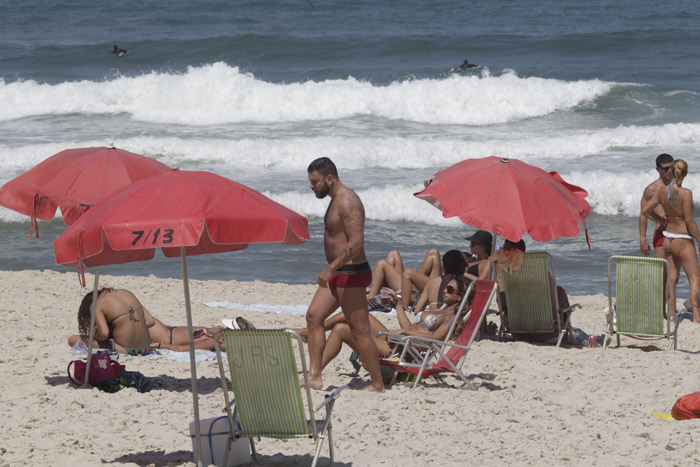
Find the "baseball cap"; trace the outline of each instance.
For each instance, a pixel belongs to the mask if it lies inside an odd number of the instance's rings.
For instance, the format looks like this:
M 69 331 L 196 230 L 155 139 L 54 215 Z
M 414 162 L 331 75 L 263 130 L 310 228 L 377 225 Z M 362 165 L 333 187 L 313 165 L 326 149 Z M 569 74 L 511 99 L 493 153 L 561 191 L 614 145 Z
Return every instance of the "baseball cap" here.
M 490 255 L 491 254 L 493 237 L 491 233 L 483 230 L 479 230 L 469 237 L 467 237 L 464 239 L 484 246 L 487 250 Z

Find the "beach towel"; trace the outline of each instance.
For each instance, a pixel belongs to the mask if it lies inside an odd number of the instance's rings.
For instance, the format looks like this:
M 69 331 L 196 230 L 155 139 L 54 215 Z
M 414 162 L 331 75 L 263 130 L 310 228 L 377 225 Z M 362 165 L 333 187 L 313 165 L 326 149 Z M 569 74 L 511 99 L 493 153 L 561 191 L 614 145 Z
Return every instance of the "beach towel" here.
M 179 352 L 163 349 L 153 349 L 147 354 L 143 356 L 130 356 L 119 354 L 114 351 L 107 351 L 103 349 L 93 349 L 93 354 L 105 352 L 109 353 L 112 359 L 119 359 L 120 355 L 130 358 L 138 358 L 155 359 L 164 357 L 173 360 L 184 362 L 190 362 L 189 351 L 183 352 Z M 200 349 L 195 349 L 195 361 L 212 361 L 216 360 L 216 353 L 212 351 Z M 87 347 L 82 341 L 78 341 L 71 349 L 71 354 L 85 358 L 87 357 Z
M 521 250 L 497 250 L 494 255 L 488 259 L 494 263 L 500 292 L 505 292 L 505 287 L 503 281 L 503 271 L 507 272 L 513 275 L 517 275 L 520 271 L 524 254 Z
M 686 395 L 679 398 L 674 405 L 671 412 L 672 416 L 677 420 L 685 420 L 697 418 L 700 418 L 700 392 Z
M 306 314 L 309 305 L 281 305 L 259 304 L 247 304 L 225 301 L 211 301 L 205 302 L 198 300 L 202 304 L 207 307 L 226 308 L 257 311 L 282 313 L 299 314 Z

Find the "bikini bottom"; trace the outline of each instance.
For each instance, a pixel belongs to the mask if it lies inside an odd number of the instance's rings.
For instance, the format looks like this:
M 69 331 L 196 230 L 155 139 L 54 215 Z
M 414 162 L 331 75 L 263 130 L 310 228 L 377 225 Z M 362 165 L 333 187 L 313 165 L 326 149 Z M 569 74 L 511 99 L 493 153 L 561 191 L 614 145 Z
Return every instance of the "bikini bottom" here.
M 675 239 L 681 239 L 694 240 L 692 239 L 694 238 L 687 234 L 669 232 L 664 230 L 663 234 L 665 238 L 666 237 L 671 242 Z

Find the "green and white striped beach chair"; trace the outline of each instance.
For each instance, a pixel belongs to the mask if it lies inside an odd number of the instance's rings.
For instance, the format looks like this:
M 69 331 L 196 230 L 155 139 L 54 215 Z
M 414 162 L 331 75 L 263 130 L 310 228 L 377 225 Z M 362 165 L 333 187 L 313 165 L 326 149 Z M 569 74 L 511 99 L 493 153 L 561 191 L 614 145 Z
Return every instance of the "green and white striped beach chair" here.
M 669 264 L 665 259 L 615 255 L 608 259 L 608 289 L 609 307 L 606 315 L 607 327 L 603 345 L 604 350 L 614 334 L 617 336 L 617 343 L 620 347 L 620 335 L 641 339 L 668 339 L 668 349 L 677 347 L 677 332 L 679 320 L 668 319 L 665 291 L 670 286 L 669 277 Z M 616 303 L 613 303 L 612 286 L 613 277 L 612 273 L 613 263 L 615 263 Z M 671 331 L 672 321 L 675 321 L 674 331 Z
M 582 308 L 578 303 L 559 310 L 553 310 L 553 303 L 557 304 L 556 279 L 553 259 L 551 255 L 545 252 L 533 252 L 524 254 L 519 273 L 515 275 L 504 271 L 503 276 L 509 326 L 509 331 L 504 330 L 504 320 L 502 315 L 501 326 L 498 335 L 508 332 L 515 337 L 542 339 L 558 336 L 557 347 L 559 347 L 569 325 L 571 313 L 575 307 Z
M 257 460 L 253 437 L 283 438 L 312 438 L 316 445 L 312 466 L 316 466 L 327 433 L 330 455 L 330 466 L 334 463 L 331 424 L 331 417 L 335 400 L 346 386 L 342 386 L 327 396 L 322 403 L 314 408 L 308 386 L 308 378 L 302 340 L 297 332 L 289 330 L 230 330 L 226 329 L 217 334 L 216 350 L 230 431 L 226 452 L 235 438 L 249 437 L 253 458 Z M 219 335 L 223 336 L 230 373 L 235 406 L 232 411 L 225 374 Z M 292 342 L 292 336 L 297 339 L 302 373 L 307 387 L 304 391 L 307 403 L 309 417 L 306 416 L 302 392 Z M 318 418 L 317 412 L 325 407 L 326 411 L 325 418 Z

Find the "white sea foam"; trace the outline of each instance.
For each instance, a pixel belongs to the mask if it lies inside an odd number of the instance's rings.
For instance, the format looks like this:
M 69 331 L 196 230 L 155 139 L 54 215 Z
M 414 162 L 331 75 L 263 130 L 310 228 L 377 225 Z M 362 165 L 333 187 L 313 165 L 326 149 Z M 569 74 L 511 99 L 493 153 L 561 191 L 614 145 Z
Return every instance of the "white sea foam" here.
M 191 67 L 184 73 L 153 72 L 136 77 L 120 77 L 100 82 L 86 81 L 44 84 L 31 80 L 6 83 L 0 79 L 0 121 L 40 115 L 129 113 L 138 121 L 187 125 L 205 125 L 244 122 L 291 122 L 315 120 L 334 120 L 364 115 L 425 123 L 480 125 L 510 122 L 572 108 L 609 92 L 614 84 L 595 80 L 569 82 L 535 77 L 522 78 L 512 73 L 492 77 L 486 73 L 479 76 L 455 76 L 439 79 L 419 79 L 394 82 L 384 87 L 353 79 L 276 84 L 256 79 L 252 74 L 240 72 L 238 68 L 220 62 L 199 67 Z
M 250 171 L 269 170 L 298 173 L 304 171 L 311 158 L 321 155 L 330 157 L 345 170 L 359 170 L 375 168 L 394 169 L 441 169 L 467 158 L 483 157 L 492 155 L 515 158 L 537 165 L 539 161 L 547 160 L 545 169 L 563 171 L 587 167 L 591 156 L 615 157 L 622 169 L 646 169 L 649 165 L 647 159 L 661 152 L 668 152 L 681 157 L 690 158 L 699 155 L 700 124 L 677 123 L 657 126 L 636 126 L 594 130 L 576 130 L 568 134 L 552 135 L 514 133 L 505 135 L 484 133 L 484 140 L 467 140 L 448 137 L 438 139 L 420 136 L 357 137 L 335 136 L 236 139 L 139 136 L 113 141 L 117 147 L 156 158 L 171 166 L 191 170 L 221 170 L 221 174 L 235 179 L 235 173 L 243 169 Z M 0 145 L 0 182 L 4 182 L 29 169 L 56 152 L 71 147 L 104 146 L 107 140 L 89 140 L 15 146 Z
M 18 223 L 25 222 L 29 223 L 30 218 L 29 217 L 9 209 L 0 206 L 0 222 L 11 223 Z
M 619 215 L 635 217 L 639 215 L 639 205 L 643 189 L 659 176 L 653 168 L 649 171 L 626 172 L 597 170 L 586 172 L 561 173 L 565 180 L 586 189 L 589 193 L 587 200 L 591 206 L 594 213 L 601 215 Z M 428 203 L 413 196 L 413 193 L 420 191 L 424 187 L 418 185 L 393 185 L 357 191 L 365 206 L 367 219 L 397 222 L 418 222 L 432 225 L 457 226 L 462 222 L 455 218 L 445 219 L 441 212 Z M 300 193 L 296 192 L 276 193 L 265 192 L 265 194 L 280 203 L 306 216 L 323 217 L 329 201 L 317 202 L 310 202 L 310 192 Z M 700 192 L 700 178 L 687 178 L 683 185 L 697 193 Z
M 593 170 L 589 171 L 561 172 L 565 180 L 586 189 L 589 193 L 587 200 L 596 214 L 608 216 L 613 215 L 638 216 L 642 190 L 659 175 L 652 169 L 648 171 Z M 441 212 L 428 203 L 413 196 L 415 192 L 422 190 L 423 186 L 419 184 L 394 184 L 373 188 L 356 190 L 364 203 L 368 221 L 413 222 L 444 226 L 458 226 L 462 223 L 456 218 L 445 219 Z M 273 192 L 262 190 L 263 194 L 306 217 L 323 217 L 330 199 L 316 200 L 310 191 L 293 191 Z M 7 209 L 0 207 L 0 222 L 30 222 L 28 217 Z M 683 185 L 700 194 L 700 178 L 689 176 Z

